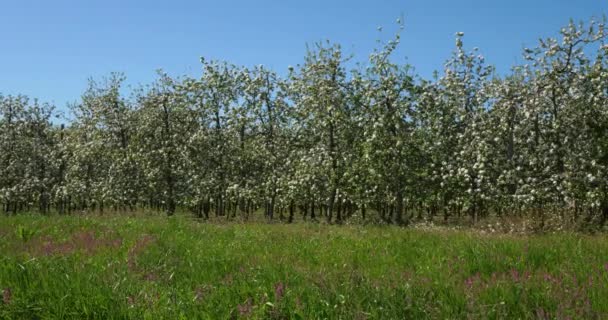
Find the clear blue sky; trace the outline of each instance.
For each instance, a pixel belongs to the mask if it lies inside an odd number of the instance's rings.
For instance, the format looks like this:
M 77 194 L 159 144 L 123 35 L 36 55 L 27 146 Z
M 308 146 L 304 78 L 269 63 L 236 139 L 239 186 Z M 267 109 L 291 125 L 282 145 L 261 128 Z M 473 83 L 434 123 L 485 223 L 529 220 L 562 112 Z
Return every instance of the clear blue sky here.
M 288 66 L 302 62 L 306 44 L 325 39 L 342 44 L 346 52 L 353 53 L 357 60 L 365 60 L 379 37 L 388 38 L 396 29 L 395 20 L 403 13 L 405 24 L 401 47 L 395 59 L 413 64 L 420 75 L 429 77 L 433 70 L 439 70 L 453 48 L 455 31 L 465 32 L 465 44 L 468 48 L 479 47 L 489 63 L 496 65 L 500 73 L 508 71 L 511 65 L 520 61 L 522 47 L 534 45 L 538 37 L 552 36 L 572 18 L 578 21 L 608 14 L 608 0 L 469 0 L 333 1 L 329 0 L 275 1 L 203 1 L 53 0 L 3 0 L 0 4 L 0 93 L 8 94 L 22 93 L 54 103 L 61 108 L 68 102 L 77 100 L 86 86 L 87 77 L 102 77 L 112 71 L 125 71 L 129 84 L 148 83 L 154 79 L 156 69 L 161 68 L 173 75 L 196 75 L 200 72 L 199 56 L 220 59 L 242 65 L 264 64 L 283 74 Z M 385 27 L 381 35 L 377 30 L 378 26 Z

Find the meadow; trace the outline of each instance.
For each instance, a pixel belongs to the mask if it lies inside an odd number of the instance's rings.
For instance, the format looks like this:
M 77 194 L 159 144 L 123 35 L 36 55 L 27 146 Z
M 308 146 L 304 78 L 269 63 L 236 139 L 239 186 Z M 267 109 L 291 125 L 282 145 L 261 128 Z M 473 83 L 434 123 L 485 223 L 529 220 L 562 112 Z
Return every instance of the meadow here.
M 422 229 L 389 226 L 336 226 L 312 223 L 275 224 L 221 222 L 203 223 L 185 217 L 65 216 L 44 217 L 31 215 L 0 217 L 0 319 L 425 319 L 486 319 L 509 318 L 534 319 L 596 319 L 608 317 L 608 240 L 605 236 L 568 233 L 520 236 L 432 228 Z

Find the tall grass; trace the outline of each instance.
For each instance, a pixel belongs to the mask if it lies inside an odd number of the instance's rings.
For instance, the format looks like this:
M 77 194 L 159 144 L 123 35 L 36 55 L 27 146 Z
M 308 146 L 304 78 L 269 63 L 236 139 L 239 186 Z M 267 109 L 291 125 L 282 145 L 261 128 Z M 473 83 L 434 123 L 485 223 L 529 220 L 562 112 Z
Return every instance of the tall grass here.
M 608 241 L 605 237 L 570 234 L 535 236 L 486 235 L 462 231 L 424 231 L 389 227 L 331 226 L 305 223 L 290 225 L 198 223 L 181 217 L 168 218 L 146 217 L 45 217 L 24 215 L 0 218 L 0 319 L 218 319 L 237 318 L 312 319 L 495 318 L 551 319 L 556 318 L 608 318 Z

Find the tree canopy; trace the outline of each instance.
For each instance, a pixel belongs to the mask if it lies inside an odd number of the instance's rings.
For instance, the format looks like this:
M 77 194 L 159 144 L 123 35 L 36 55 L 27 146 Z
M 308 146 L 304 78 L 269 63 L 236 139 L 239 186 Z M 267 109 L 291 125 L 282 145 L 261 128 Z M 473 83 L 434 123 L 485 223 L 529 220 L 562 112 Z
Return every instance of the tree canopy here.
M 514 66 L 508 75 L 497 75 L 477 49 L 466 50 L 463 33 L 457 33 L 455 48 L 443 71 L 431 80 L 416 75 L 411 66 L 394 62 L 393 53 L 401 41 L 399 34 L 372 53 L 367 61 L 349 69 L 349 59 L 339 45 L 323 42 L 310 46 L 302 64 L 291 68 L 284 77 L 262 66 L 248 68 L 203 58 L 200 78 L 173 78 L 160 71 L 155 82 L 123 95 L 125 76 L 117 72 L 100 81 L 90 81 L 79 102 L 69 107 L 73 120 L 61 125 L 53 124 L 54 106 L 21 96 L 0 96 L 0 202 L 5 213 L 14 214 L 21 211 L 57 212 L 150 209 L 172 214 L 178 210 L 186 210 L 198 217 L 222 216 L 246 218 L 260 209 L 266 218 L 292 221 L 297 211 L 305 218 L 339 223 L 349 219 L 375 219 L 402 225 L 421 217 L 475 220 L 488 215 L 531 214 L 535 216 L 558 215 L 566 219 L 594 221 L 604 225 L 608 220 L 608 49 L 604 21 L 577 24 L 572 22 L 560 30 L 559 38 L 541 39 L 537 47 L 523 49 L 525 64 Z

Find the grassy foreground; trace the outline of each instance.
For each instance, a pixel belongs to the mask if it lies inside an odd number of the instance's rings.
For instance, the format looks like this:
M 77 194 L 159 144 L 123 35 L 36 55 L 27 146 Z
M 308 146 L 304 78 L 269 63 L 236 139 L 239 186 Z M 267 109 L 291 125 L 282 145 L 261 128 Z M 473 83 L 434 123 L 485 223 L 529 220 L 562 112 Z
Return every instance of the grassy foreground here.
M 147 217 L 58 217 L 19 216 L 0 218 L 0 319 L 196 319 L 259 318 L 326 319 L 513 318 L 545 319 L 560 318 L 608 318 L 608 241 L 607 237 L 569 234 L 534 236 L 481 235 L 473 232 L 403 229 L 388 227 L 360 227 L 307 224 L 284 225 L 200 223 L 183 218 Z

